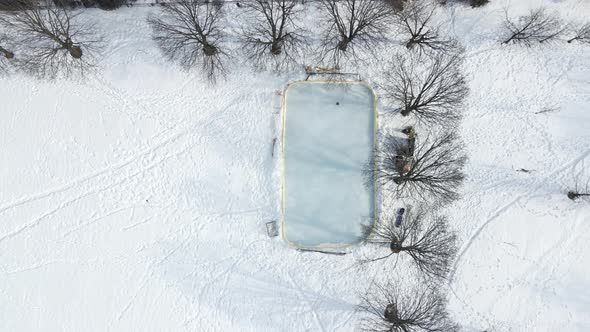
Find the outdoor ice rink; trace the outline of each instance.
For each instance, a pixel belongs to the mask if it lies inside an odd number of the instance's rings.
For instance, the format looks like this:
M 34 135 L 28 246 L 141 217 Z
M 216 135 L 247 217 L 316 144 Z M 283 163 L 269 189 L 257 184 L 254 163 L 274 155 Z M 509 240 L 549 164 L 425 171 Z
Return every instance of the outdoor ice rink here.
M 375 126 L 375 98 L 371 88 L 364 84 L 352 82 L 342 83 L 310 82 L 299 82 L 290 85 L 286 90 L 284 110 L 284 163 L 283 200 L 284 236 L 291 244 L 302 247 L 341 247 L 357 243 L 362 240 L 361 224 L 370 222 L 374 209 L 374 187 L 366 184 L 363 175 L 363 168 L 372 160 Z

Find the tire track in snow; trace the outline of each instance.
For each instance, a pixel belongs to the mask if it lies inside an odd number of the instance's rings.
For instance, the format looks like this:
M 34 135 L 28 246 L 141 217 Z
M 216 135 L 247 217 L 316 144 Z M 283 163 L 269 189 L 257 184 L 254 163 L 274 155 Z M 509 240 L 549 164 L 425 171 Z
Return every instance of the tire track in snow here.
M 154 261 L 149 265 L 141 278 L 142 280 L 140 286 L 136 290 L 130 299 L 123 308 L 122 308 L 117 316 L 117 321 L 121 321 L 132 306 L 150 280 L 154 275 L 155 268 L 163 263 L 175 253 L 180 249 L 186 246 L 191 239 L 189 238 L 180 243 L 178 246 L 171 250 L 162 258 L 156 261 Z
M 545 177 L 543 179 L 536 187 L 518 196 L 513 200 L 498 209 L 484 222 L 476 229 L 468 239 L 459 252 L 450 272 L 449 276 L 448 285 L 451 286 L 454 280 L 455 275 L 458 268 L 459 264 L 466 253 L 468 252 L 472 245 L 478 237 L 487 227 L 490 223 L 496 219 L 523 198 L 528 196 L 534 193 L 543 187 L 547 179 L 551 178 L 557 174 L 573 167 L 590 155 L 590 148 L 581 154 L 576 158 L 564 166 L 554 171 Z
M 306 302 L 314 319 L 316 326 L 317 328 L 318 326 L 318 331 L 320 331 L 325 332 L 326 330 L 322 324 L 321 325 L 321 321 L 319 318 L 316 310 L 311 300 L 306 296 L 305 295 L 301 288 L 295 281 L 289 272 L 287 272 L 286 275 L 290 282 L 294 287 L 297 293 L 299 298 L 303 301 Z

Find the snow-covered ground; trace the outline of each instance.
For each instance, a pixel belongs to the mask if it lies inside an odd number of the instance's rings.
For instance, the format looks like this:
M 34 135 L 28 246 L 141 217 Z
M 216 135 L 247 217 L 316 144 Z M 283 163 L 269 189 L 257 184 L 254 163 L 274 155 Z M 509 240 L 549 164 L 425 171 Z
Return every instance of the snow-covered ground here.
M 150 38 L 145 16 L 160 9 L 156 8 L 124 8 L 111 12 L 88 10 L 83 14 L 105 30 L 106 45 L 97 70 L 81 81 L 40 81 L 17 75 L 0 79 L 0 331 L 352 331 L 359 316 L 355 309 L 359 296 L 375 276 L 411 282 L 401 263 L 393 272 L 388 264 L 373 264 L 361 270 L 354 264 L 360 253 L 375 249 L 363 246 L 345 257 L 295 251 L 279 238 L 268 239 L 263 223 L 280 217 L 281 187 L 281 158 L 271 156 L 272 142 L 281 133 L 281 91 L 288 82 L 304 77 L 300 71 L 281 75 L 253 73 L 238 61 L 233 61 L 228 79 L 210 87 L 196 73 L 184 73 L 164 59 Z M 464 68 L 471 89 L 460 130 L 470 156 L 462 199 L 447 209 L 462 245 L 448 286 L 451 316 L 468 331 L 590 331 L 590 204 L 586 201 L 573 202 L 564 195 L 578 177 L 585 183 L 590 175 L 590 46 L 563 42 L 530 47 L 500 45 L 498 33 L 506 7 L 515 16 L 541 4 L 560 13 L 565 20 L 577 22 L 590 18 L 590 2 L 583 0 L 495 0 L 479 10 L 455 5 L 436 16 L 467 48 Z M 378 67 L 356 69 L 370 84 L 378 80 Z M 317 34 L 317 14 L 308 13 L 305 26 Z M 401 125 L 401 119 L 382 117 L 383 127 Z M 405 48 L 389 46 L 383 60 Z M 553 112 L 534 114 L 547 107 L 558 109 Z M 237 14 L 238 8 L 232 6 L 229 15 Z

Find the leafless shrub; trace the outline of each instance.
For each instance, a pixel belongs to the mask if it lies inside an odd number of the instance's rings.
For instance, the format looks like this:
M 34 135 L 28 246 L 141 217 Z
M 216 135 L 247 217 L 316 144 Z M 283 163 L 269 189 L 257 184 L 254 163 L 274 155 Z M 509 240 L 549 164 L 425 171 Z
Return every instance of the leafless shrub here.
M 200 65 L 209 81 L 214 82 L 218 76 L 226 74 L 223 63 L 227 55 L 222 49 L 221 44 L 224 36 L 220 26 L 220 22 L 222 15 L 222 10 L 216 9 L 213 5 L 195 0 L 179 0 L 176 2 L 168 3 L 163 7 L 163 15 L 159 17 L 152 16 L 147 19 L 153 31 L 153 38 L 167 58 L 179 62 L 181 66 L 188 70 L 196 65 Z
M 406 254 L 410 257 L 417 267 L 426 277 L 441 280 L 446 278 L 449 272 L 449 266 L 457 253 L 456 236 L 450 231 L 447 219 L 443 216 L 434 215 L 428 212 L 426 206 L 422 205 L 414 209 L 409 209 L 400 224 L 396 225 L 394 216 L 374 223 L 366 242 L 388 247 L 388 254 L 374 258 L 363 259 L 363 262 L 374 262 L 389 258 L 393 256 Z
M 564 30 L 564 27 L 561 21 L 556 15 L 547 13 L 544 8 L 538 8 L 523 16 L 520 16 L 517 20 L 513 20 L 509 17 L 507 11 L 505 17 L 504 26 L 506 36 L 502 44 L 515 43 L 522 43 L 528 46 L 533 42 L 538 42 L 542 43 L 552 40 L 561 35 Z
M 573 38 L 570 39 L 566 42 L 570 43 L 574 41 L 577 41 L 585 43 L 590 43 L 590 22 L 580 26 L 575 30 L 575 34 Z
M 92 53 L 100 46 L 101 38 L 94 34 L 95 29 L 93 25 L 84 20 L 78 18 L 79 13 L 64 7 L 48 6 L 39 7 L 25 2 L 20 10 L 8 12 L 0 17 L 0 24 L 8 28 L 18 36 L 18 43 L 23 47 L 18 63 L 18 68 L 23 71 L 28 72 L 40 77 L 53 78 L 62 75 L 67 77 L 74 73 L 83 73 L 93 65 L 94 59 Z
M 297 25 L 294 21 L 295 17 L 299 12 L 296 8 L 297 4 L 297 0 L 252 0 L 243 4 L 250 14 L 251 21 L 248 27 L 243 31 L 244 41 L 244 48 L 250 60 L 254 62 L 255 66 L 260 69 L 265 69 L 269 67 L 278 71 L 292 66 L 297 63 L 297 59 L 301 54 L 301 50 L 304 46 L 305 40 L 301 32 L 302 28 Z
M 365 314 L 360 323 L 359 330 L 365 332 L 417 332 L 421 331 L 438 332 L 455 332 L 460 330 L 459 326 L 451 320 L 446 308 L 446 299 L 442 294 L 433 288 L 422 284 L 409 288 L 403 288 L 391 283 L 383 285 L 373 284 L 361 298 L 361 303 L 358 308 L 360 312 Z
M 438 54 L 431 58 L 421 60 L 414 57 L 407 59 L 400 56 L 395 57 L 389 64 L 389 68 L 385 73 L 384 83 L 378 85 L 383 91 L 385 100 L 393 105 L 404 117 L 412 113 L 419 121 L 431 124 L 452 124 L 461 118 L 461 106 L 468 93 L 468 87 L 465 79 L 460 69 L 462 58 L 458 55 Z M 420 63 L 425 64 L 429 67 L 424 71 L 418 71 Z
M 406 47 L 409 49 L 418 49 L 420 53 L 426 51 L 447 52 L 452 51 L 458 47 L 458 43 L 454 40 L 441 37 L 438 26 L 432 26 L 430 22 L 436 8 L 433 4 L 425 1 L 411 1 L 405 5 L 404 9 L 396 14 L 396 22 L 406 39 Z
M 325 12 L 326 18 L 324 23 L 325 29 L 320 52 L 320 59 L 329 61 L 336 65 L 338 65 L 343 57 L 360 60 L 358 51 L 362 50 L 370 52 L 384 39 L 384 34 L 389 28 L 389 24 L 391 21 L 393 9 L 386 2 L 382 1 L 346 0 L 319 0 Z
M 392 188 L 397 197 L 414 197 L 422 201 L 435 201 L 445 204 L 449 203 L 459 198 L 458 190 L 464 179 L 463 167 L 467 159 L 463 146 L 453 130 L 434 137 L 427 137 L 422 143 L 416 144 L 414 155 L 408 155 L 407 143 L 397 137 L 390 135 L 385 136 L 383 143 L 378 146 L 374 154 L 375 164 L 369 163 L 365 170 L 369 181 L 375 181 L 386 189 Z

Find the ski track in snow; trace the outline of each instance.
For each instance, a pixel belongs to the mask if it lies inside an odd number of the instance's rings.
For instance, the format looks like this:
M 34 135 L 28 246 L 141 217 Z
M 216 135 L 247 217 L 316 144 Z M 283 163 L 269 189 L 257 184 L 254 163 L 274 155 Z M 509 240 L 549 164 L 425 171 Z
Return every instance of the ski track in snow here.
M 6 211 L 31 202 L 49 197 L 56 194 L 65 192 L 70 189 L 75 188 L 81 184 L 102 176 L 111 175 L 114 173 L 122 174 L 124 168 L 136 162 L 144 163 L 144 159 L 154 159 L 152 155 L 158 150 L 163 150 L 168 145 L 176 142 L 181 138 L 187 135 L 197 128 L 210 126 L 212 122 L 219 120 L 221 116 L 227 112 L 241 97 L 238 97 L 231 101 L 227 106 L 223 107 L 219 114 L 214 118 L 204 123 L 198 123 L 193 125 L 187 129 L 173 135 L 162 142 L 157 144 L 122 162 L 105 168 L 98 172 L 80 178 L 60 187 L 53 189 L 21 199 L 0 208 L 0 215 Z M 14 237 L 28 230 L 37 226 L 44 220 L 62 210 L 87 197 L 106 191 L 148 171 L 162 164 L 171 158 L 179 156 L 188 151 L 194 145 L 203 139 L 200 135 L 189 136 L 187 146 L 175 152 L 166 154 L 158 160 L 146 166 L 136 169 L 134 173 L 116 182 L 86 191 L 65 202 L 63 202 L 56 207 L 30 222 L 11 232 L 0 235 L 0 244 L 6 240 Z
M 478 237 L 486 228 L 490 224 L 510 208 L 520 201 L 521 199 L 531 195 L 543 187 L 544 182 L 552 177 L 574 167 L 583 160 L 590 154 L 590 149 L 588 149 L 565 166 L 553 172 L 544 178 L 541 183 L 529 191 L 516 197 L 516 198 L 498 209 L 484 222 L 473 232 L 459 251 L 450 272 L 448 284 L 452 285 L 456 271 L 462 259 L 471 247 Z

